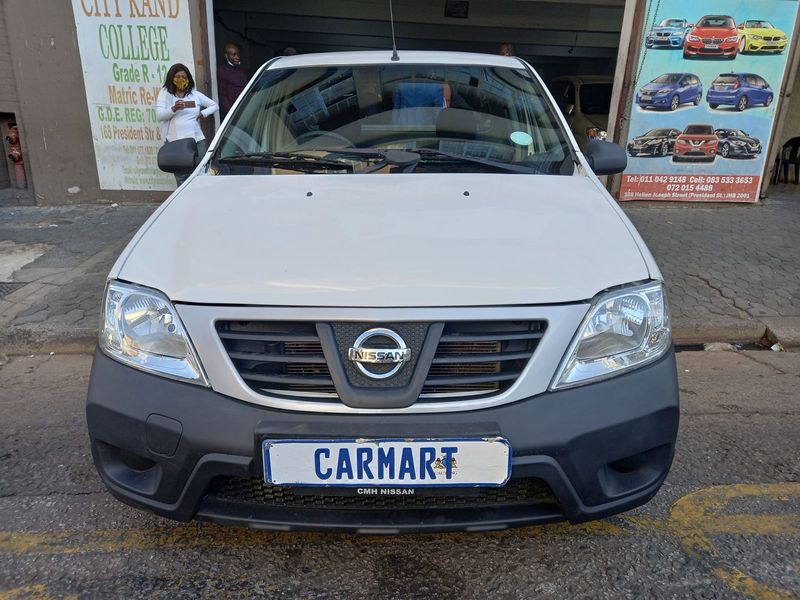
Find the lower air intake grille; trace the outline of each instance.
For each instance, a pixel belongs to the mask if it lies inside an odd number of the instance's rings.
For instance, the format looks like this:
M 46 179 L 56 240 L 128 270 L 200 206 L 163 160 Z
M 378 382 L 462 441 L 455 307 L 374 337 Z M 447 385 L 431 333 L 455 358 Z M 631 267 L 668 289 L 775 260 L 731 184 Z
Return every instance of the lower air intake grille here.
M 546 329 L 546 322 L 539 320 L 516 321 L 454 321 L 445 323 L 432 363 L 429 368 L 419 402 L 436 402 L 498 394 L 509 388 L 518 378 L 531 358 Z M 240 376 L 255 391 L 262 394 L 296 397 L 319 402 L 338 402 L 337 394 L 314 322 L 220 321 L 217 325 L 218 334 Z M 336 348 L 328 348 L 328 353 L 345 363 L 348 359 Z M 342 348 L 351 344 L 356 340 L 343 340 Z M 363 331 L 375 325 L 364 324 Z
M 301 508 L 312 507 L 332 509 L 412 509 L 440 507 L 469 508 L 556 503 L 556 499 L 547 484 L 542 480 L 534 478 L 518 478 L 509 480 L 505 486 L 488 488 L 473 488 L 458 492 L 439 490 L 433 492 L 410 495 L 335 495 L 335 492 L 311 493 L 306 490 L 271 485 L 257 478 L 217 477 L 212 481 L 207 495 L 223 501 L 247 504 Z

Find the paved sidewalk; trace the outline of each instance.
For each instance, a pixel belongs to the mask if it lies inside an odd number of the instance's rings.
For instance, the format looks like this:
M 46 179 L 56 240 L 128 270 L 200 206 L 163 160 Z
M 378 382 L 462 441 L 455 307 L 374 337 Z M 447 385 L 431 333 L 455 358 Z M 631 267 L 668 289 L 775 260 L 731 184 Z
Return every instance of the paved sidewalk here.
M 756 343 L 768 332 L 787 345 L 800 345 L 800 188 L 784 185 L 760 205 L 696 205 L 645 203 L 627 203 L 623 206 L 653 252 L 667 280 L 676 342 L 684 344 L 720 341 Z M 94 346 L 104 279 L 120 251 L 157 204 L 104 205 L 42 208 L 24 207 L 0 208 L 0 354 L 89 350 Z

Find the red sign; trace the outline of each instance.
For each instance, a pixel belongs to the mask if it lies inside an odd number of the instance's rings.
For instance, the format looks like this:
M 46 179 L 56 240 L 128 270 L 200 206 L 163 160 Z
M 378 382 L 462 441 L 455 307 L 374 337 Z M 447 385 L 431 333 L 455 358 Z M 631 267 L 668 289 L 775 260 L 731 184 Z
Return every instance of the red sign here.
M 634 175 L 623 175 L 620 192 L 620 200 L 726 202 L 757 202 L 760 177 L 749 175 L 701 175 L 679 174 L 636 174 Z

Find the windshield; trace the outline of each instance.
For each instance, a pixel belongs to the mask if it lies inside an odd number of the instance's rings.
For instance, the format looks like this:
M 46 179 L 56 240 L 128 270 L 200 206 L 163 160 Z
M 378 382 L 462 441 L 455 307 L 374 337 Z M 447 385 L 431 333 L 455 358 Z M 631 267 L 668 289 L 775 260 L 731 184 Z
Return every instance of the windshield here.
M 704 18 L 700 21 L 698 25 L 699 27 L 718 28 L 735 28 L 735 23 L 731 17 L 720 16 L 718 17 L 708 17 Z
M 665 19 L 661 21 L 660 26 L 665 27 L 683 27 L 685 22 L 685 21 L 678 19 Z
M 747 28 L 754 28 L 773 29 L 774 27 L 770 22 L 761 20 L 754 20 L 752 21 L 746 21 L 745 26 Z
M 653 129 L 646 132 L 643 137 L 659 137 L 668 136 L 672 130 L 668 128 L 663 129 Z
M 714 130 L 711 125 L 690 125 L 685 128 L 684 134 L 689 135 L 714 135 Z
M 680 78 L 682 74 L 676 73 L 665 73 L 655 79 L 650 83 L 663 84 L 669 84 L 677 82 Z
M 612 83 L 598 83 L 596 84 L 582 84 L 580 88 L 580 95 L 581 113 L 588 115 L 605 115 L 609 113 L 611 100 L 612 88 Z
M 265 70 L 238 107 L 215 152 L 210 171 L 219 174 L 374 173 L 439 172 L 497 172 L 571 174 L 574 166 L 566 139 L 540 87 L 527 70 L 484 66 L 386 64 L 382 65 L 312 67 Z

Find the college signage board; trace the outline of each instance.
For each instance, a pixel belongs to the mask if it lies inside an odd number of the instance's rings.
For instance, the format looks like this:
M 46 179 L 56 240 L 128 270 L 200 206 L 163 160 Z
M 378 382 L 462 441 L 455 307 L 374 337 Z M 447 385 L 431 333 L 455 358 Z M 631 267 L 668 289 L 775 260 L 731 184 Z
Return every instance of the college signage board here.
M 157 151 L 163 143 L 155 109 L 156 99 L 170 65 L 180 62 L 192 68 L 193 54 L 188 0 L 72 0 L 100 187 L 109 190 L 171 190 L 175 188 L 175 177 L 159 170 L 156 163 Z
M 763 175 L 774 115 L 787 64 L 798 7 L 798 0 L 704 0 L 647 0 L 645 20 L 632 102 L 627 143 L 628 167 L 622 176 L 620 200 L 657 200 L 725 202 L 756 202 Z

